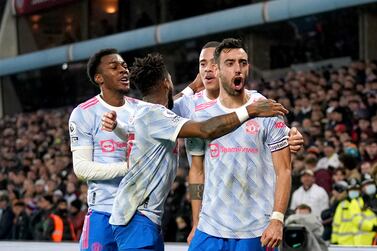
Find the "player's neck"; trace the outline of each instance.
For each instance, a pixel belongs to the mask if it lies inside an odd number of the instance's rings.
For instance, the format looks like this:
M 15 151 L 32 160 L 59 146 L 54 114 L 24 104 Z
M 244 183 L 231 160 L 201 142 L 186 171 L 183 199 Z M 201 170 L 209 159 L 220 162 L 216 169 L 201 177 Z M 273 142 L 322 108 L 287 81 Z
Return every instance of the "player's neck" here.
M 152 95 L 147 95 L 143 97 L 143 101 L 155 104 L 159 104 L 164 106 L 167 107 L 168 100 L 167 102 L 166 98 L 161 95 L 157 95 L 151 94 Z
M 249 98 L 246 94 L 245 90 L 243 88 L 243 91 L 237 95 L 232 95 L 228 94 L 225 90 L 222 89 L 220 90 L 219 99 L 220 102 L 224 107 L 232 109 L 237 108 L 242 106 L 248 102 Z
M 101 92 L 100 95 L 101 98 L 108 104 L 115 107 L 119 107 L 124 105 L 125 103 L 124 95 L 120 93 L 113 93 Z
M 219 97 L 219 93 L 220 91 L 219 89 L 215 90 L 210 90 L 206 89 L 206 95 L 208 99 L 213 100 Z

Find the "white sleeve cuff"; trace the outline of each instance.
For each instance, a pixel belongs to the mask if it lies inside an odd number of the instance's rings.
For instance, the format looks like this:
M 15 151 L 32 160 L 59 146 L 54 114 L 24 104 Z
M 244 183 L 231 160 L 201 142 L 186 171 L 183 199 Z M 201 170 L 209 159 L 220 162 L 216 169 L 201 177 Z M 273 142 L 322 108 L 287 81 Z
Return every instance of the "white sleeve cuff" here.
M 186 96 L 190 96 L 194 94 L 194 91 L 188 86 L 184 89 L 183 89 L 181 93 Z
M 106 163 L 100 163 L 92 161 L 93 152 L 92 149 L 78 149 L 72 151 L 73 165 L 74 172 L 79 179 L 88 180 L 105 180 L 112 179 L 118 177 L 124 176 L 128 170 L 128 166 L 126 162 Z
M 118 137 L 124 141 L 127 141 L 128 139 L 128 125 L 117 120 L 117 124 L 113 131 Z

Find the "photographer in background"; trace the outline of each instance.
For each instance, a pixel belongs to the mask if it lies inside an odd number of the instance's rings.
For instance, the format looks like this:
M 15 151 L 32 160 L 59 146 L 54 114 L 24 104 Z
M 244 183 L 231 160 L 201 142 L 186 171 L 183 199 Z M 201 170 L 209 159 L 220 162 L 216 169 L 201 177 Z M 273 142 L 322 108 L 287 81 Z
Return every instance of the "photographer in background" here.
M 305 204 L 301 204 L 295 208 L 295 214 L 288 217 L 285 222 L 283 250 L 297 250 L 298 247 L 302 247 L 299 250 L 303 251 L 327 251 L 328 248 L 325 242 L 322 238 L 322 236 L 324 229 L 319 219 L 314 215 L 312 213 L 310 206 Z M 303 238 L 299 238 L 298 242 L 290 243 L 290 240 L 294 240 L 294 236 L 299 236 L 303 234 Z M 301 230 L 294 230 L 298 227 L 301 227 Z M 299 231 L 299 233 L 294 231 Z M 301 233 L 304 231 L 306 233 Z

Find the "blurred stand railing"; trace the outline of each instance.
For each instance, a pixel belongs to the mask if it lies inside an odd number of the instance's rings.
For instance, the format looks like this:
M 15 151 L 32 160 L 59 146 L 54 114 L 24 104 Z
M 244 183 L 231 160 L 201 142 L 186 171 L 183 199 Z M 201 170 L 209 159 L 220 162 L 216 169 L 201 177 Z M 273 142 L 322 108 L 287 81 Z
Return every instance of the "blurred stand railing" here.
M 40 242 L 20 242 L 0 241 L 0 250 L 3 251 L 75 251 L 79 250 L 78 243 L 62 243 Z M 328 251 L 376 251 L 377 247 L 366 247 L 344 246 L 330 246 Z M 165 243 L 165 251 L 187 251 L 188 246 L 183 243 Z

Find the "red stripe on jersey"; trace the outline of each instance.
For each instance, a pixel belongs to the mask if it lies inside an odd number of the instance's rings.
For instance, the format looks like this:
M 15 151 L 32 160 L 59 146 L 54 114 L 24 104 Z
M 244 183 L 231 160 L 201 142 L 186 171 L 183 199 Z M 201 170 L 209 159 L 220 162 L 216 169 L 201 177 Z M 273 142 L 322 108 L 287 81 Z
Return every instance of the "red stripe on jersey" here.
M 97 97 L 96 96 L 80 104 L 79 107 L 83 107 L 92 102 L 95 100 L 97 100 Z
M 96 100 L 86 105 L 81 107 L 81 108 L 85 110 L 86 109 L 100 102 L 98 101 L 100 100 Z
M 212 100 L 208 102 L 198 105 L 195 107 L 195 111 L 198 111 L 206 109 L 214 105 L 215 103 L 216 105 L 217 100 L 215 99 L 216 100 Z

